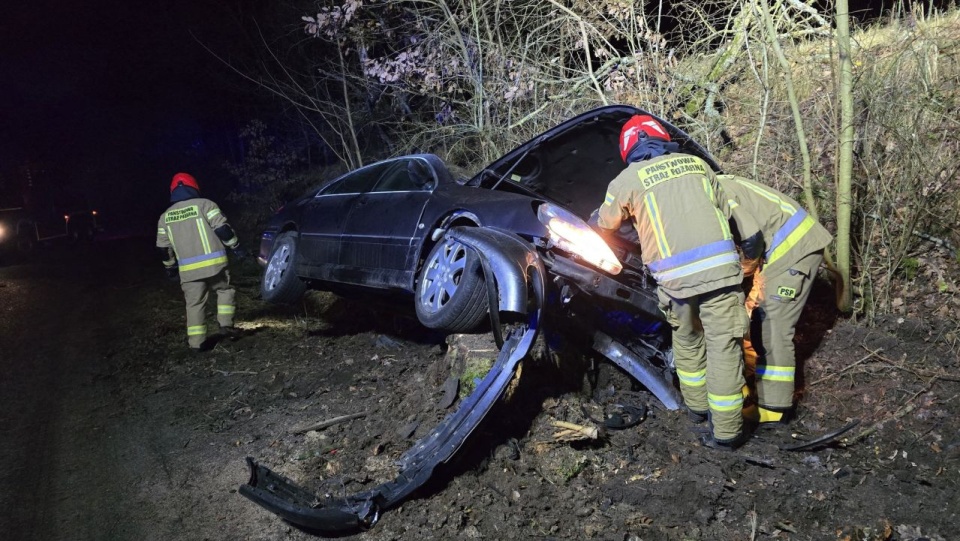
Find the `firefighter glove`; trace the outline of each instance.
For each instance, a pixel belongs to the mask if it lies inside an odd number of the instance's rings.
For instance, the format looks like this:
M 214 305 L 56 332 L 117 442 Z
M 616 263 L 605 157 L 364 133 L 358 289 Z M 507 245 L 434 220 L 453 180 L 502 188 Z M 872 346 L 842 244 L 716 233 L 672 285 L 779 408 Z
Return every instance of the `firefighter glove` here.
M 174 266 L 165 267 L 165 271 L 167 279 L 171 281 L 180 281 L 179 273 L 179 269 L 177 265 L 172 265 Z

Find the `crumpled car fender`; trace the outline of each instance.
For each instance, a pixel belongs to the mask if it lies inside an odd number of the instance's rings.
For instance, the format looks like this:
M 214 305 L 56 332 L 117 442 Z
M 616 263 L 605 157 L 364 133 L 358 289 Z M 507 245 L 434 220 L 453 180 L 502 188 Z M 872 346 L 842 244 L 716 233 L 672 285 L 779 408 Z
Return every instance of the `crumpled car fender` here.
M 489 269 L 495 277 L 498 295 L 499 311 L 524 316 L 529 312 L 529 301 L 530 281 L 539 262 L 539 256 L 535 248 L 531 243 L 508 231 L 485 227 L 456 227 L 449 230 L 446 235 L 474 249 L 484 261 L 484 267 Z

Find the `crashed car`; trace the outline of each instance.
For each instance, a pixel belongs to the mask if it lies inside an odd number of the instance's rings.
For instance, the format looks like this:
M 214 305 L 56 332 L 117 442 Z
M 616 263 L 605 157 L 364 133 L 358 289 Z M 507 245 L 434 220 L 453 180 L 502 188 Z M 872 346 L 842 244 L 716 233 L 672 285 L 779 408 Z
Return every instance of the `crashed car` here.
M 449 416 L 401 457 L 397 479 L 362 493 L 345 497 L 319 496 L 248 458 L 251 477 L 240 493 L 297 526 L 317 533 L 341 535 L 373 526 L 383 511 L 396 505 L 427 481 L 435 467 L 449 460 L 499 398 L 542 328 L 575 320 L 574 330 L 598 353 L 642 383 L 668 409 L 679 409 L 681 401 L 674 379 L 668 329 L 656 301 L 655 284 L 644 269 L 636 245 L 627 239 L 602 239 L 588 224 L 591 214 L 603 200 L 608 183 L 624 168 L 617 145 L 621 127 L 633 115 L 650 114 L 632 106 L 601 107 L 570 119 L 522 145 L 467 179 L 456 179 L 438 157 L 425 153 L 378 162 L 351 172 L 284 206 L 269 222 L 262 235 L 258 259 L 265 268 L 260 288 L 264 300 L 281 303 L 294 302 L 310 287 L 348 294 L 359 291 L 398 295 L 407 299 L 422 325 L 451 332 L 469 331 L 487 322 L 502 350 L 491 371 Z M 699 144 L 669 122 L 659 119 L 684 152 L 700 156 L 716 171 L 720 167 Z

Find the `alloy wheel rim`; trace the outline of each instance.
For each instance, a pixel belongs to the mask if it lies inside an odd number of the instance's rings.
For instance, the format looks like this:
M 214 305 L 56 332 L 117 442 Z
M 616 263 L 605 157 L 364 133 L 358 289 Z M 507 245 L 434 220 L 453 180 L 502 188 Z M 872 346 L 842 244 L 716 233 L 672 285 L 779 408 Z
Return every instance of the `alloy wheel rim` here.
M 421 304 L 431 312 L 436 313 L 448 304 L 455 296 L 461 282 L 466 265 L 466 247 L 459 242 L 448 240 L 442 246 L 427 263 L 421 283 L 419 296 Z

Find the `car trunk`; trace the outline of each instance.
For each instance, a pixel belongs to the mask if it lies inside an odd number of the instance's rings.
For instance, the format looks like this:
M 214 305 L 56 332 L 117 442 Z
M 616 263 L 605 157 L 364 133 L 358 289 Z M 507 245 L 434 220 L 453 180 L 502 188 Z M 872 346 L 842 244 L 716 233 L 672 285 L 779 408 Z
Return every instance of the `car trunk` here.
M 521 145 L 490 165 L 467 183 L 492 189 L 528 193 L 554 201 L 585 219 L 603 202 L 608 183 L 625 168 L 619 152 L 618 141 L 622 125 L 634 114 L 650 114 L 632 106 L 617 105 L 599 108 L 580 115 L 557 126 Z M 719 167 L 704 149 L 680 129 L 658 118 L 671 135 L 672 140 L 679 143 L 684 151 L 704 158 L 713 169 L 719 171 Z

